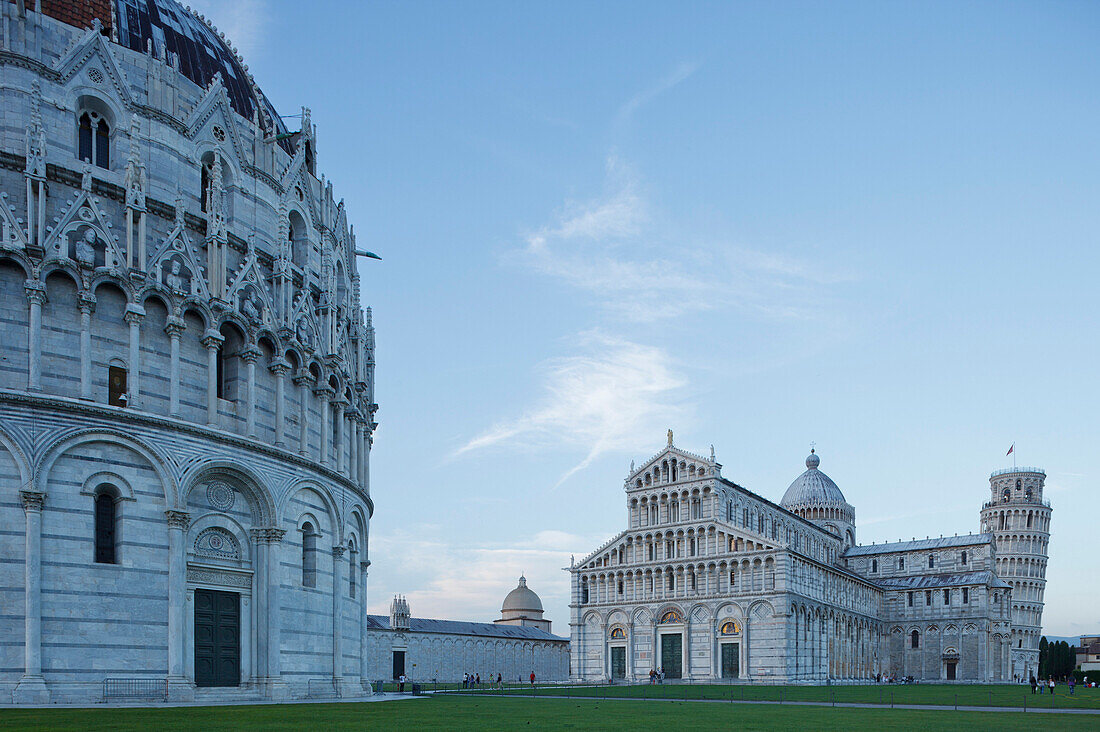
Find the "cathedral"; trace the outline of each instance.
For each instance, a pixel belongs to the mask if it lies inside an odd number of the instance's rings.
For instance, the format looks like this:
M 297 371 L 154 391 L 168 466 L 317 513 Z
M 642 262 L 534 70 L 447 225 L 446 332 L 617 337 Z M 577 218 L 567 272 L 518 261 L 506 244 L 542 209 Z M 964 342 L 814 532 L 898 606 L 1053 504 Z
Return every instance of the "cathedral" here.
M 980 533 L 871 545 L 857 544 L 855 510 L 833 480 L 820 470 L 820 458 L 812 449 L 803 471 L 776 504 L 724 477 L 712 449 L 708 458 L 676 447 L 670 430 L 666 447 L 638 469 L 632 464 L 624 485 L 629 526 L 571 567 L 570 637 L 572 660 L 571 676 L 576 680 L 646 679 L 653 669 L 668 678 L 700 680 L 743 679 L 770 682 L 859 682 L 886 676 L 945 681 L 1002 682 L 1024 679 L 1037 672 L 1051 507 L 1043 498 L 1045 472 L 1033 467 L 995 471 L 990 478 L 990 495 L 980 511 Z
M 368 693 L 366 596 L 370 518 L 369 459 L 375 425 L 373 327 L 361 308 L 356 243 L 343 203 L 318 167 L 323 146 L 307 108 L 290 117 L 279 116 L 229 41 L 206 20 L 172 0 L 19 0 L 0 3 L 3 51 L 0 57 L 0 322 L 0 668 L 0 698 L 20 703 L 104 700 L 116 681 L 160 699 L 233 700 L 297 697 L 323 686 L 342 697 Z

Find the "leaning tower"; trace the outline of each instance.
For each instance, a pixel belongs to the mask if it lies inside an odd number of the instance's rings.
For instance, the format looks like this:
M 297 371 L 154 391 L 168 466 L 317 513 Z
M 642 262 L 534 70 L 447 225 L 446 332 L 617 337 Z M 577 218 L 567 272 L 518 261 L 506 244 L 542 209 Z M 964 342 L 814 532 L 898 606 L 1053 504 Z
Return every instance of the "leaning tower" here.
M 1025 679 L 1037 672 L 1051 511 L 1050 503 L 1042 498 L 1046 472 L 1040 468 L 1016 467 L 993 472 L 990 478 L 991 500 L 983 505 L 981 516 L 982 532 L 993 533 L 996 550 L 996 574 L 1012 586 L 1012 674 Z

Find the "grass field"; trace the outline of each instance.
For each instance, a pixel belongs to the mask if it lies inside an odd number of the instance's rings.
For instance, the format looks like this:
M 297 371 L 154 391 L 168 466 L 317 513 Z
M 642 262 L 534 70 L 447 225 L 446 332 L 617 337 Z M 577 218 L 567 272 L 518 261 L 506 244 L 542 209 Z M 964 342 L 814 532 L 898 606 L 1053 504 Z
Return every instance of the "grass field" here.
M 496 694 L 512 694 L 607 698 L 637 697 L 692 700 L 799 701 L 830 703 L 911 704 L 981 706 L 1074 709 L 1100 709 L 1100 688 L 1090 689 L 1079 686 L 1071 697 L 1066 686 L 1060 684 L 1055 695 L 1030 693 L 1030 687 L 1019 685 L 884 684 L 848 686 L 775 686 L 744 684 L 725 685 L 711 684 L 674 684 L 654 685 L 566 686 L 561 685 L 506 687 L 504 691 L 486 692 Z
M 1044 730 L 1096 730 L 1100 725 L 1097 716 L 1065 714 L 1026 714 L 1018 712 L 967 712 L 724 704 L 677 701 L 527 699 L 502 697 L 446 695 L 441 697 L 357 704 L 353 703 L 132 709 L 0 709 L 0 729 L 10 732 L 21 730 L 204 730 L 328 730 L 347 729 L 414 730 L 543 730 L 576 729 L 619 730 L 736 728 L 746 730 L 838 730 L 996 730 L 1000 732 Z

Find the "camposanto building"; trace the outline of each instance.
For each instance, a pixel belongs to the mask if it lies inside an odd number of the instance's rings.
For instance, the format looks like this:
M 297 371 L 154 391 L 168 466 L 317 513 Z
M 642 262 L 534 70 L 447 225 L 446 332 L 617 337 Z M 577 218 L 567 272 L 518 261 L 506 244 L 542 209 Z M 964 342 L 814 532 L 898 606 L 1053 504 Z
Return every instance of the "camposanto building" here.
M 550 633 L 551 621 L 544 619 L 541 601 L 521 577 L 518 586 L 507 595 L 502 605 L 502 618 L 490 623 L 412 617 L 407 599 L 395 596 L 388 616 L 368 615 L 368 651 L 371 679 L 398 679 L 402 674 L 417 682 L 433 681 L 450 682 L 461 680 L 465 674 L 478 675 L 485 684 L 494 681 L 499 673 L 506 682 L 527 681 L 533 672 L 537 681 L 563 681 L 569 678 L 570 658 L 569 640 Z
M 106 678 L 165 682 L 171 698 L 267 698 L 299 695 L 318 680 L 351 695 L 365 691 L 370 447 L 374 425 L 373 329 L 361 309 L 354 240 L 343 206 L 316 167 L 320 146 L 307 109 L 288 130 L 224 36 L 173 0 L 23 0 L 1 3 L 0 102 L 0 493 L 0 694 L 21 702 L 101 699 Z
M 820 459 L 812 450 L 805 468 L 777 504 L 723 477 L 712 450 L 709 458 L 674 447 L 671 432 L 665 449 L 629 474 L 625 482 L 629 527 L 571 567 L 571 674 L 576 680 L 645 679 L 652 670 L 661 670 L 667 678 L 715 679 L 740 678 L 774 682 L 868 680 L 880 674 L 942 680 L 997 681 L 1025 679 L 1036 671 L 1051 507 L 1042 498 L 1045 474 L 1037 468 L 1002 470 L 991 475 L 991 500 L 982 506 L 980 534 L 871 545 L 857 545 L 855 512 L 835 483 L 819 469 Z

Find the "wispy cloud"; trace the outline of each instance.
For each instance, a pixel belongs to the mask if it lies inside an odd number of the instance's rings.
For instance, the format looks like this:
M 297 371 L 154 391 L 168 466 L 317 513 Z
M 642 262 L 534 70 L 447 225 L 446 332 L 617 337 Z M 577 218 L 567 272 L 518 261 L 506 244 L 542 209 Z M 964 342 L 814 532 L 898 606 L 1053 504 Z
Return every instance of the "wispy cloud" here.
M 627 121 L 641 108 L 649 103 L 662 94 L 670 90 L 692 76 L 699 69 L 699 64 L 691 62 L 681 62 L 671 71 L 652 85 L 637 93 L 621 106 L 616 116 L 616 121 L 621 124 Z
M 687 408 L 676 397 L 687 383 L 675 373 L 673 361 L 663 349 L 639 344 L 593 331 L 582 335 L 580 341 L 583 353 L 551 360 L 542 366 L 544 392 L 536 407 L 519 417 L 496 425 L 470 440 L 456 451 L 456 455 L 503 444 L 572 446 L 584 450 L 584 457 L 558 480 L 558 485 L 602 455 L 612 450 L 629 450 L 686 416 Z
M 269 0 L 235 0 L 229 3 L 222 0 L 189 0 L 189 4 L 194 11 L 206 17 L 237 49 L 246 62 L 262 45 L 272 11 Z
M 554 222 L 526 235 L 523 247 L 509 254 L 509 258 L 592 296 L 609 312 L 630 322 L 650 322 L 694 312 L 731 307 L 769 317 L 788 319 L 811 319 L 817 316 L 822 300 L 821 287 L 851 278 L 814 262 L 744 246 L 734 241 L 697 241 L 691 232 L 658 219 L 634 171 L 614 154 L 607 158 L 604 193 L 587 201 L 567 201 Z

